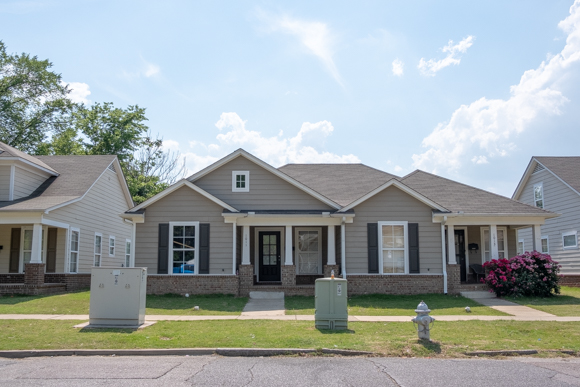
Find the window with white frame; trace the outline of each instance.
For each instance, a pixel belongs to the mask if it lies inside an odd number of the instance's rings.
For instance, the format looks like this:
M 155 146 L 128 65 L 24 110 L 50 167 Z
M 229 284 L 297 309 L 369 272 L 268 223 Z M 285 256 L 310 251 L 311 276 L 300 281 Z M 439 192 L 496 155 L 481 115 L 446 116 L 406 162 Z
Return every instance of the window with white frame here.
M 548 254 L 549 252 L 549 241 L 548 236 L 542 236 L 541 239 L 541 252 L 544 254 Z
M 570 231 L 562 234 L 563 246 L 564 249 L 575 249 L 578 247 L 577 242 L 577 231 Z
M 542 183 L 538 183 L 533 186 L 534 202 L 535 206 L 539 208 L 544 208 L 543 189 L 543 185 Z
M 298 274 L 322 274 L 322 253 L 321 228 L 296 228 L 295 233 L 295 241 L 298 270 Z
M 199 222 L 172 222 L 170 225 L 170 233 L 172 239 L 170 257 L 171 260 L 170 267 L 172 267 L 172 273 L 177 274 L 192 274 L 196 273 L 196 264 L 198 255 L 199 227 Z
M 110 257 L 114 257 L 115 255 L 115 236 L 109 236 L 109 255 Z
M 250 188 L 249 183 L 249 171 L 232 171 L 232 192 L 249 192 Z
M 100 267 L 101 265 L 102 249 L 102 234 L 98 233 L 95 233 L 94 248 L 94 266 L 96 267 Z
M 125 259 L 125 267 L 130 267 L 131 265 L 131 240 L 127 239 L 126 238 Z
M 379 254 L 383 274 L 408 273 L 408 222 L 378 222 L 379 242 L 381 246 Z
M 69 266 L 69 273 L 77 273 L 78 271 L 79 244 L 80 236 L 80 231 L 77 229 L 71 229 L 70 238 Z
M 498 254 L 500 259 L 508 257 L 507 232 L 507 227 L 497 227 L 497 234 Z M 490 235 L 489 228 L 481 228 L 481 235 L 483 243 L 483 256 L 485 261 L 491 261 L 491 252 Z
M 525 252 L 524 245 L 524 239 L 519 239 L 518 241 L 517 250 L 517 254 L 520 255 L 524 253 Z

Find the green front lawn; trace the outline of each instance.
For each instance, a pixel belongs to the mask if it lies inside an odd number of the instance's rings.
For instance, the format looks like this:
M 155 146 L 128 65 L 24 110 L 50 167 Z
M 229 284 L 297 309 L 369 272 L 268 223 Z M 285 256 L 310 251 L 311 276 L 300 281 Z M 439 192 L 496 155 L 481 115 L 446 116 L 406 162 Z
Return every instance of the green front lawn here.
M 193 295 L 188 298 L 178 295 L 147 295 L 146 314 L 155 315 L 239 315 L 247 302 L 247 298 L 237 298 L 231 295 Z M 89 314 L 90 291 L 79 292 L 48 296 L 0 296 L 0 314 Z M 193 310 L 193 306 L 200 306 L 199 310 Z
M 469 306 L 471 310 L 471 315 L 508 315 L 491 308 L 483 306 L 472 300 L 465 297 L 439 294 L 405 295 L 389 295 L 373 294 L 369 295 L 350 296 L 348 302 L 348 311 L 349 315 L 357 316 L 414 316 L 417 305 L 423 300 L 431 310 L 432 315 L 458 315 L 467 314 L 464 307 Z M 285 302 L 286 314 L 299 314 L 301 315 L 314 314 L 314 308 L 315 304 L 314 297 L 293 296 L 285 298 Z
M 512 301 L 532 308 L 559 316 L 580 316 L 580 288 L 574 287 L 561 287 L 561 293 L 562 294 L 547 298 L 523 297 L 514 298 L 512 297 L 505 297 L 506 300 Z
M 249 348 L 333 348 L 372 351 L 391 356 L 459 356 L 467 351 L 509 349 L 543 349 L 580 351 L 580 322 L 465 321 L 461 322 L 437 322 L 431 332 L 432 343 L 419 341 L 412 323 L 383 323 L 351 322 L 347 331 L 315 330 L 313 322 L 262 320 L 226 320 L 183 322 L 161 322 L 141 330 L 119 329 L 76 329 L 72 326 L 82 321 L 0 320 L 0 350 L 71 349 L 196 348 L 236 347 Z

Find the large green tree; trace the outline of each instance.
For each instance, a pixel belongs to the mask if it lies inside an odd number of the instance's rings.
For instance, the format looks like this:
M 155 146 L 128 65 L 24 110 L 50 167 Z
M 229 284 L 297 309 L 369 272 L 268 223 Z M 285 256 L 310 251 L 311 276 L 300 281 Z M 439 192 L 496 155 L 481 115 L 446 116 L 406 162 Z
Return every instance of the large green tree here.
M 67 117 L 75 106 L 67 97 L 70 91 L 62 81 L 61 76 L 50 70 L 52 63 L 47 60 L 40 60 L 27 54 L 7 54 L 5 44 L 0 41 L 0 140 L 25 152 L 34 153 L 39 145 L 46 139 L 47 133 L 62 129 L 66 125 Z

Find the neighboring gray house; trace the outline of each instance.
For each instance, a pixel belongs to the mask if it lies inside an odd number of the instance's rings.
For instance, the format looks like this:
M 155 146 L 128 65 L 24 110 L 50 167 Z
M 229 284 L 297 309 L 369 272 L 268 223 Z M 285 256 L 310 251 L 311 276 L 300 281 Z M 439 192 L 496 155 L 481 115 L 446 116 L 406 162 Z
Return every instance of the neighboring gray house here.
M 578 233 L 580 229 L 580 157 L 532 157 L 512 197 L 513 199 L 527 204 L 561 214 L 558 218 L 547 220 L 545 224 L 534 232 L 530 228 L 519 230 L 518 235 L 519 251 L 529 251 L 534 249 L 533 239 L 539 240 L 537 251 L 549 254 L 562 265 L 562 273 L 569 277 L 577 276 L 577 282 L 580 282 L 580 252 L 578 240 Z
M 126 212 L 125 217 L 136 224 L 135 265 L 148 267 L 149 293 L 231 293 L 243 295 L 254 289 L 282 290 L 287 294 L 313 294 L 313 283 L 316 278 L 329 275 L 331 270 L 349 279 L 349 293 L 394 293 L 457 292 L 469 278 L 469 264 L 516 255 L 516 228 L 538 226 L 557 214 L 418 170 L 404 177 L 399 177 L 359 164 L 290 164 L 277 169 L 240 149 Z
M 132 224 L 118 216 L 134 206 L 117 158 L 113 155 L 95 156 L 32 156 L 0 142 L 0 283 L 23 282 L 26 264 L 36 264 L 43 273 L 89 273 L 92 266 L 114 266 L 131 265 L 130 256 L 132 240 Z

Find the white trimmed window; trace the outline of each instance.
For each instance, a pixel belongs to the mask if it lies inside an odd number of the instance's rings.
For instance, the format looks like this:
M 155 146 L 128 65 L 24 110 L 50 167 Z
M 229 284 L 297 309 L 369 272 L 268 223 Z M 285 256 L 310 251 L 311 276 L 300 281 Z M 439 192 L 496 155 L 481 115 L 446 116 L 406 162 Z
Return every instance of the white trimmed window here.
M 544 254 L 548 254 L 549 252 L 549 240 L 548 236 L 542 236 L 541 239 L 541 252 Z
M 520 255 L 524 253 L 525 252 L 524 245 L 524 239 L 519 239 L 518 241 L 517 250 L 517 254 Z
M 297 274 L 322 274 L 322 252 L 321 229 L 320 227 L 308 228 L 297 227 L 295 231 L 295 244 L 298 269 Z
M 577 242 L 577 231 L 570 231 L 562 234 L 563 246 L 564 249 L 575 249 L 578 247 Z
M 109 236 L 109 255 L 110 257 L 114 257 L 115 255 L 115 236 Z
M 98 233 L 95 233 L 94 250 L 94 266 L 96 267 L 100 267 L 101 265 L 102 249 L 102 234 Z
M 170 273 L 177 274 L 192 274 L 196 273 L 197 268 L 199 245 L 199 222 L 170 222 L 171 250 L 169 255 L 170 259 L 169 267 L 172 268 Z
M 544 208 L 543 188 L 543 184 L 542 183 L 538 183 L 533 186 L 534 201 L 534 205 L 539 208 Z
M 408 273 L 409 246 L 408 241 L 408 222 L 384 222 L 378 222 L 379 243 L 381 247 L 379 250 L 379 263 L 383 274 L 401 274 Z
M 78 271 L 79 244 L 80 238 L 80 229 L 71 229 L 70 238 L 69 264 L 69 273 L 77 273 Z
M 249 182 L 249 175 L 250 175 L 249 171 L 232 171 L 232 192 L 249 192 L 250 188 Z
M 508 257 L 507 231 L 507 227 L 497 227 L 497 233 L 498 253 L 500 259 Z M 483 253 L 484 261 L 491 261 L 490 237 L 489 228 L 481 228 L 481 236 L 483 243 Z
M 125 253 L 125 267 L 131 267 L 131 240 L 127 239 L 126 238 Z

